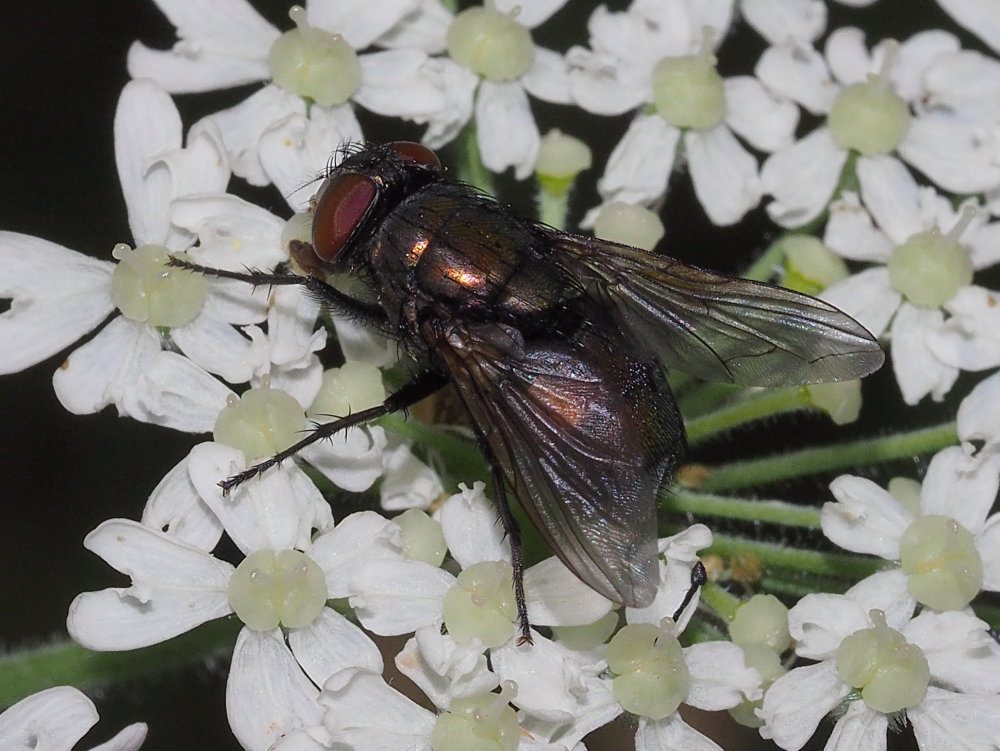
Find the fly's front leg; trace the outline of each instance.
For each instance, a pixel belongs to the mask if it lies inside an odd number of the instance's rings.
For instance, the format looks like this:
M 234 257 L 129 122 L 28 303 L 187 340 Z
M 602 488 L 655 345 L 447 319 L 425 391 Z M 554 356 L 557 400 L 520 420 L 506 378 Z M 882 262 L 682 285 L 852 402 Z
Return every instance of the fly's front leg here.
M 364 424 L 388 414 L 404 410 L 443 387 L 448 381 L 448 376 L 429 370 L 387 397 L 382 404 L 318 426 L 308 436 L 282 451 L 218 483 L 226 495 L 243 483 L 262 474 L 269 469 L 292 457 L 304 448 L 350 427 Z
M 311 295 L 334 311 L 386 331 L 391 329 L 385 312 L 379 305 L 356 299 L 344 293 L 317 277 L 288 273 L 273 273 L 251 270 L 241 272 L 205 266 L 172 256 L 166 265 L 216 277 L 243 282 L 253 287 L 265 287 L 296 285 L 304 287 Z

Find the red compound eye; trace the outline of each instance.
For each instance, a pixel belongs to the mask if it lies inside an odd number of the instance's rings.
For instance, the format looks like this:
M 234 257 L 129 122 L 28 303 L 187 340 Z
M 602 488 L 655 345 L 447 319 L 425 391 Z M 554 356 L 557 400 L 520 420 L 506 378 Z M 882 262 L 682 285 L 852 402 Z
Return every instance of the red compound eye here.
M 376 185 L 369 177 L 355 173 L 347 173 L 334 176 L 326 180 L 318 195 L 313 218 L 313 247 L 317 256 L 324 261 L 333 261 L 368 212 L 376 197 Z
M 437 169 L 441 169 L 441 163 L 436 154 L 431 150 L 419 143 L 406 141 L 398 141 L 387 144 L 396 154 L 401 159 L 408 162 Z

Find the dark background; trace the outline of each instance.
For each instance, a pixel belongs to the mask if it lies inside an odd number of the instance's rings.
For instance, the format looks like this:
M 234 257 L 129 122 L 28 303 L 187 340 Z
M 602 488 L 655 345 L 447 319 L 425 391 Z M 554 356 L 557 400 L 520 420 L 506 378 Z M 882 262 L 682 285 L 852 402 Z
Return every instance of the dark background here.
M 113 159 L 112 120 L 119 91 L 126 82 L 125 53 L 133 39 L 166 48 L 174 41 L 173 29 L 149 0 L 104 0 L 100 3 L 6 3 L 0 31 L 0 207 L 0 228 L 37 236 L 107 260 L 115 242 L 131 242 Z M 114 411 L 83 417 L 67 414 L 56 401 L 49 381 L 65 352 L 25 372 L 0 378 L 0 419 L 5 431 L 0 447 L 0 570 L 0 650 L 30 647 L 64 637 L 65 608 L 77 593 L 121 584 L 121 577 L 81 546 L 84 534 L 111 517 L 137 518 L 150 490 L 199 438 L 118 418 Z M 91 746 L 130 721 L 144 720 L 152 725 L 146 749 L 237 748 L 224 719 L 225 663 L 169 673 L 147 683 L 114 687 L 95 696 L 102 719 Z M 707 266 L 736 272 L 768 243 L 767 224 L 759 212 L 738 227 L 722 231 L 711 228 L 685 188 L 687 177 L 681 174 L 666 206 L 667 253 Z M 835 8 L 829 27 L 880 17 L 889 34 L 905 39 L 915 30 L 936 26 L 952 27 L 931 1 L 884 0 L 875 12 Z M 543 130 L 555 124 L 595 145 L 595 177 L 628 120 L 573 117 L 574 131 L 560 120 L 561 107 L 539 107 Z M 560 35 L 583 42 L 586 15 L 596 3 L 571 1 L 537 38 L 556 47 Z M 242 100 L 253 88 L 214 97 L 185 97 L 180 102 L 187 126 L 200 115 Z M 724 65 L 745 67 L 723 73 L 746 72 L 763 46 L 745 31 L 721 55 Z M 385 123 L 369 117 L 370 138 L 415 137 L 420 131 L 387 128 Z M 720 455 L 760 452 L 760 432 L 751 440 L 715 448 Z M 764 440 L 771 448 L 802 443 L 795 425 Z M 287 29 L 286 3 L 256 3 L 275 24 Z M 947 414 L 933 407 L 907 414 L 920 425 L 935 422 Z M 596 201 L 591 178 L 581 189 L 577 215 Z M 888 409 L 898 408 L 889 373 L 875 382 L 888 395 Z M 252 195 L 280 213 L 284 208 L 278 196 L 259 190 Z M 621 747 L 615 740 L 591 742 L 592 749 Z M 796 424 L 799 432 L 816 429 L 811 421 Z M 823 483 L 814 483 L 814 497 L 821 498 Z

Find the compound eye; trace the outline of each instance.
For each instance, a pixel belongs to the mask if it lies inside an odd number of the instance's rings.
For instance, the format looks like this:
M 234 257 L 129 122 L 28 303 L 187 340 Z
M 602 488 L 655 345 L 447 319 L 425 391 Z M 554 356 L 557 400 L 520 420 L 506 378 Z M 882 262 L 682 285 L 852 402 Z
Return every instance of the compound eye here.
M 401 160 L 422 166 L 428 167 L 436 170 L 440 170 L 442 165 L 438 157 L 433 151 L 419 143 L 406 141 L 397 141 L 387 144 Z
M 365 217 L 376 198 L 376 185 L 369 177 L 355 173 L 347 173 L 333 176 L 325 180 L 316 201 L 313 219 L 313 247 L 317 256 L 324 261 L 332 261 L 348 241 L 355 230 Z

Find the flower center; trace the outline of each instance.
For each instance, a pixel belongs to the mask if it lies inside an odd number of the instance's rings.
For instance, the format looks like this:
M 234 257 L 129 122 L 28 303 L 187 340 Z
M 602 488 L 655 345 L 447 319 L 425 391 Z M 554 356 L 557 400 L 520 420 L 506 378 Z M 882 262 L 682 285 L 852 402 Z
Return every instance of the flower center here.
M 973 267 L 968 251 L 958 243 L 958 239 L 975 214 L 971 207 L 966 207 L 957 223 L 947 235 L 942 235 L 940 229 L 935 227 L 927 231 L 916 233 L 892 251 L 888 266 L 892 286 L 914 304 L 934 308 L 939 307 L 953 298 L 957 291 L 971 282 L 973 274 Z
M 534 59 L 535 51 L 533 40 L 528 29 L 514 20 L 517 11 L 503 14 L 491 6 L 478 6 L 466 9 L 455 17 L 447 31 L 447 47 L 451 58 L 488 80 L 498 82 L 518 79 L 529 69 Z
M 213 434 L 216 442 L 241 450 L 249 461 L 263 457 L 269 457 L 293 445 L 300 437 L 305 425 L 305 419 L 301 405 L 288 393 L 279 389 L 272 389 L 266 383 L 260 387 L 249 389 L 240 397 L 229 395 L 226 407 L 221 410 L 214 425 Z
M 862 700 L 872 709 L 888 714 L 915 706 L 923 699 L 930 677 L 927 660 L 920 648 L 907 642 L 900 632 L 887 626 L 884 611 L 872 610 L 869 615 L 875 627 L 857 631 L 843 640 L 837 650 L 836 665 L 840 678 L 849 685 L 861 691 Z
M 870 74 L 867 82 L 855 84 L 845 87 L 836 98 L 828 116 L 828 125 L 834 140 L 841 148 L 854 150 L 865 156 L 887 154 L 895 150 L 903 139 L 909 127 L 911 116 L 906 102 L 889 87 L 889 72 L 898 52 L 899 45 L 892 40 L 887 45 L 882 67 L 878 74 Z
M 514 633 L 517 614 L 512 582 L 513 573 L 510 564 L 504 561 L 483 561 L 468 567 L 459 574 L 456 584 L 444 594 L 442 607 L 443 617 L 449 633 L 458 642 L 467 643 L 476 638 L 486 647 L 496 647 L 507 641 Z
M 606 658 L 609 669 L 616 674 L 612 686 L 616 698 L 627 711 L 657 720 L 670 716 L 686 698 L 690 687 L 690 674 L 685 662 L 681 646 L 676 638 L 651 624 L 630 624 L 621 629 L 608 644 Z
M 382 404 L 386 396 L 381 373 L 375 366 L 357 361 L 346 361 L 343 366 L 324 371 L 320 389 L 307 411 L 309 417 L 325 420 L 335 417 L 341 417 L 364 409 Z
M 287 549 L 281 551 L 263 550 L 257 551 L 246 557 L 231 577 L 228 588 L 229 603 L 238 617 L 250 628 L 257 631 L 270 631 L 282 625 L 288 628 L 300 628 L 310 625 L 321 613 L 327 601 L 327 588 L 322 570 L 312 559 L 297 550 Z
M 603 206 L 595 219 L 593 231 L 596 237 L 651 251 L 665 234 L 663 223 L 655 212 L 642 206 L 618 201 L 613 201 Z
M 327 32 L 309 25 L 305 10 L 299 6 L 293 6 L 288 14 L 298 27 L 284 33 L 274 42 L 269 53 L 269 64 L 273 82 L 288 91 L 327 107 L 345 103 L 361 85 L 361 67 L 356 53 L 351 45 L 340 35 Z
M 431 747 L 436 751 L 467 751 L 472 748 L 481 751 L 516 751 L 520 741 L 520 731 L 515 711 L 509 704 L 515 693 L 512 681 L 504 681 L 499 693 L 485 693 L 463 698 L 457 698 L 452 701 L 447 712 L 438 717 L 431 734 Z
M 917 519 L 905 531 L 900 542 L 900 560 L 902 571 L 908 575 L 907 584 L 909 591 L 917 601 L 937 610 L 957 610 L 965 607 L 979 592 L 983 584 L 983 565 L 981 557 L 976 549 L 974 535 L 951 518 L 940 515 L 929 515 Z
M 184 269 L 166 266 L 170 252 L 166 247 L 159 245 L 144 245 L 134 250 L 125 244 L 117 244 L 111 253 L 119 262 L 112 273 L 111 292 L 113 301 L 125 317 L 137 322 L 145 322 L 156 327 L 178 327 L 190 322 L 198 315 L 207 296 L 207 281 L 203 275 Z
M 717 60 L 711 49 L 714 32 L 706 27 L 701 48 L 697 54 L 663 59 L 654 67 L 652 75 L 653 102 L 658 113 L 670 124 L 680 128 L 689 128 L 697 130 L 709 130 L 722 122 L 727 112 L 723 80 L 716 70 Z

